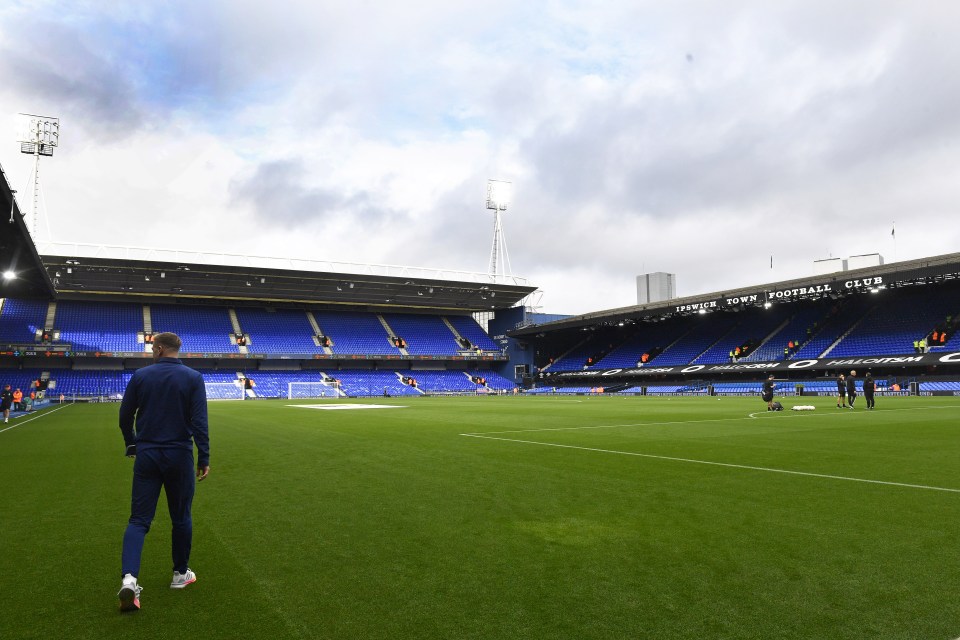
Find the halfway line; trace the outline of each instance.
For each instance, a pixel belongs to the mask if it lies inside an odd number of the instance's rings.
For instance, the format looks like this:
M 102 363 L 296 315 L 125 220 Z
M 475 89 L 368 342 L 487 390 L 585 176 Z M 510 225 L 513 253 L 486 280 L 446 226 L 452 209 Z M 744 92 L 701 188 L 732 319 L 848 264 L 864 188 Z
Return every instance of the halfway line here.
M 39 419 L 70 405 L 63 404 L 55 409 L 50 410 L 41 412 L 36 416 L 26 420 L 22 422 L 19 422 L 3 429 L 0 429 L 0 433 L 10 430 L 32 421 Z
M 485 435 L 464 433 L 459 435 L 469 437 L 562 448 L 613 454 L 688 463 L 793 475 L 846 481 L 918 489 L 954 493 L 960 493 L 960 489 L 867 479 L 833 475 L 736 464 L 683 458 L 614 450 L 515 439 L 495 437 Z

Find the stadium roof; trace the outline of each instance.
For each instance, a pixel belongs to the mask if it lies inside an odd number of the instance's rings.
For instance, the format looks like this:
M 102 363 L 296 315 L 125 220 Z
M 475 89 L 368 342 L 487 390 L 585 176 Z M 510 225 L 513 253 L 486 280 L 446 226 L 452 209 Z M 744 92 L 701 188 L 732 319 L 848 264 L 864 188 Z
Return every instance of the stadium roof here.
M 319 268 L 351 265 L 218 254 L 193 254 L 86 245 L 41 245 L 41 250 L 68 248 L 74 251 L 41 257 L 59 297 L 86 297 L 102 295 L 118 299 L 128 298 L 198 302 L 206 300 L 214 302 L 228 301 L 232 304 L 300 304 L 344 306 L 360 310 L 413 309 L 458 311 L 463 313 L 512 307 L 535 290 L 521 278 L 381 265 L 352 265 L 365 268 L 366 273 L 350 273 Z M 163 260 L 116 256 L 121 253 L 129 257 L 139 251 L 151 258 L 216 258 L 236 264 L 210 264 L 195 260 Z
M 0 167 L 0 227 L 0 274 L 11 272 L 15 275 L 10 280 L 0 275 L 0 298 L 12 297 L 25 298 L 52 298 L 54 294 L 53 285 L 49 278 L 27 229 L 24 220 L 14 199 L 12 190 Z
M 593 312 L 553 322 L 530 325 L 507 333 L 513 337 L 529 337 L 542 333 L 602 326 L 620 326 L 641 321 L 653 321 L 681 315 L 738 310 L 746 307 L 828 297 L 837 298 L 857 292 L 915 286 L 960 279 L 960 252 L 938 256 L 838 272 L 784 281 L 738 288 L 734 290 L 714 292 L 642 305 L 637 305 Z

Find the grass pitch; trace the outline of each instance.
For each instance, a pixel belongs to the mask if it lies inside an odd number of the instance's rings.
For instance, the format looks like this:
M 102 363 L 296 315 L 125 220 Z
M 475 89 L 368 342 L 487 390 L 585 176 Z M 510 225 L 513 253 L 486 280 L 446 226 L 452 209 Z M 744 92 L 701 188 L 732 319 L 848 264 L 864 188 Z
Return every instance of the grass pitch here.
M 292 407 L 285 401 L 211 402 L 212 476 L 199 485 L 194 505 L 193 587 L 170 591 L 170 531 L 163 497 L 144 551 L 142 611 L 122 616 L 117 610 L 120 544 L 128 513 L 132 461 L 124 458 L 115 405 L 74 405 L 10 423 L 16 427 L 0 433 L 0 569 L 7 580 L 0 596 L 0 638 L 342 638 L 504 638 L 951 639 L 960 636 L 960 437 L 960 402 L 951 398 L 878 398 L 878 410 L 839 411 L 831 398 L 815 399 L 816 412 L 768 414 L 756 398 L 505 398 L 375 399 L 368 403 L 403 405 L 404 409 L 328 411 Z

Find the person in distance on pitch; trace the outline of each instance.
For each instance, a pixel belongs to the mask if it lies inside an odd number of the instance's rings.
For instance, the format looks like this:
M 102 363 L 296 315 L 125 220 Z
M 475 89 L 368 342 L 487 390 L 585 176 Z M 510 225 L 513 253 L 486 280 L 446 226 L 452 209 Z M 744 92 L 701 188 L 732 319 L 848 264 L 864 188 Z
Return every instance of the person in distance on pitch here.
M 837 378 L 837 389 L 838 391 L 837 408 L 846 408 L 846 391 L 844 375 L 840 373 Z
M 120 408 L 119 421 L 126 447 L 126 455 L 135 459 L 132 489 L 131 514 L 123 539 L 122 560 L 122 587 L 118 593 L 121 611 L 134 611 L 140 609 L 138 578 L 144 541 L 155 513 L 161 487 L 165 490 L 172 526 L 173 577 L 170 588 L 181 589 L 196 581 L 196 575 L 188 566 L 192 542 L 192 521 L 191 510 L 196 480 L 204 480 L 210 471 L 206 392 L 201 374 L 185 366 L 178 358 L 181 341 L 174 333 L 155 334 L 152 348 L 154 363 L 135 372 L 126 388 Z M 193 460 L 194 443 L 198 451 L 196 469 Z
M 0 391 L 0 412 L 3 412 L 4 423 L 8 423 L 10 411 L 13 401 L 13 394 L 10 385 L 5 385 L 2 391 Z
M 875 387 L 875 382 L 870 372 L 867 372 L 864 379 L 863 388 L 867 409 L 870 410 L 874 409 L 875 403 L 874 399 Z
M 849 375 L 846 379 L 847 399 L 850 409 L 854 409 L 854 403 L 857 396 L 856 387 L 856 370 L 851 370 Z
M 767 403 L 768 411 L 773 411 L 773 401 L 775 384 L 774 383 L 774 375 L 771 374 L 763 384 L 761 394 L 762 400 Z

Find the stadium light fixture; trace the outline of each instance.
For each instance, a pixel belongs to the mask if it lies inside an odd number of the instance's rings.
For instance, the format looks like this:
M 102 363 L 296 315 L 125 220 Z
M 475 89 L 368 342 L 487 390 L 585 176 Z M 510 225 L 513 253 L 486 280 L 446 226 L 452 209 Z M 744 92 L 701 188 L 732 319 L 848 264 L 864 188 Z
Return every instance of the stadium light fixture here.
M 488 179 L 487 188 L 486 209 L 494 211 L 494 235 L 491 249 L 490 268 L 490 275 L 496 276 L 499 271 L 505 275 L 510 275 L 512 270 L 502 225 L 502 212 L 506 211 L 511 199 L 512 191 L 512 183 L 505 181 Z
M 3 274 L 3 278 L 8 281 L 16 278 L 16 274 L 14 271 L 10 270 L 6 270 Z
M 765 309 L 768 309 L 772 307 L 772 303 L 768 302 L 765 302 L 763 306 L 764 306 Z
M 21 153 L 35 156 L 34 167 L 31 175 L 33 195 L 32 212 L 32 227 L 31 232 L 35 238 L 38 232 L 38 220 L 40 193 L 40 182 L 39 169 L 41 157 L 52 157 L 54 148 L 59 144 L 59 118 L 20 113 L 17 117 L 17 140 L 21 145 Z

